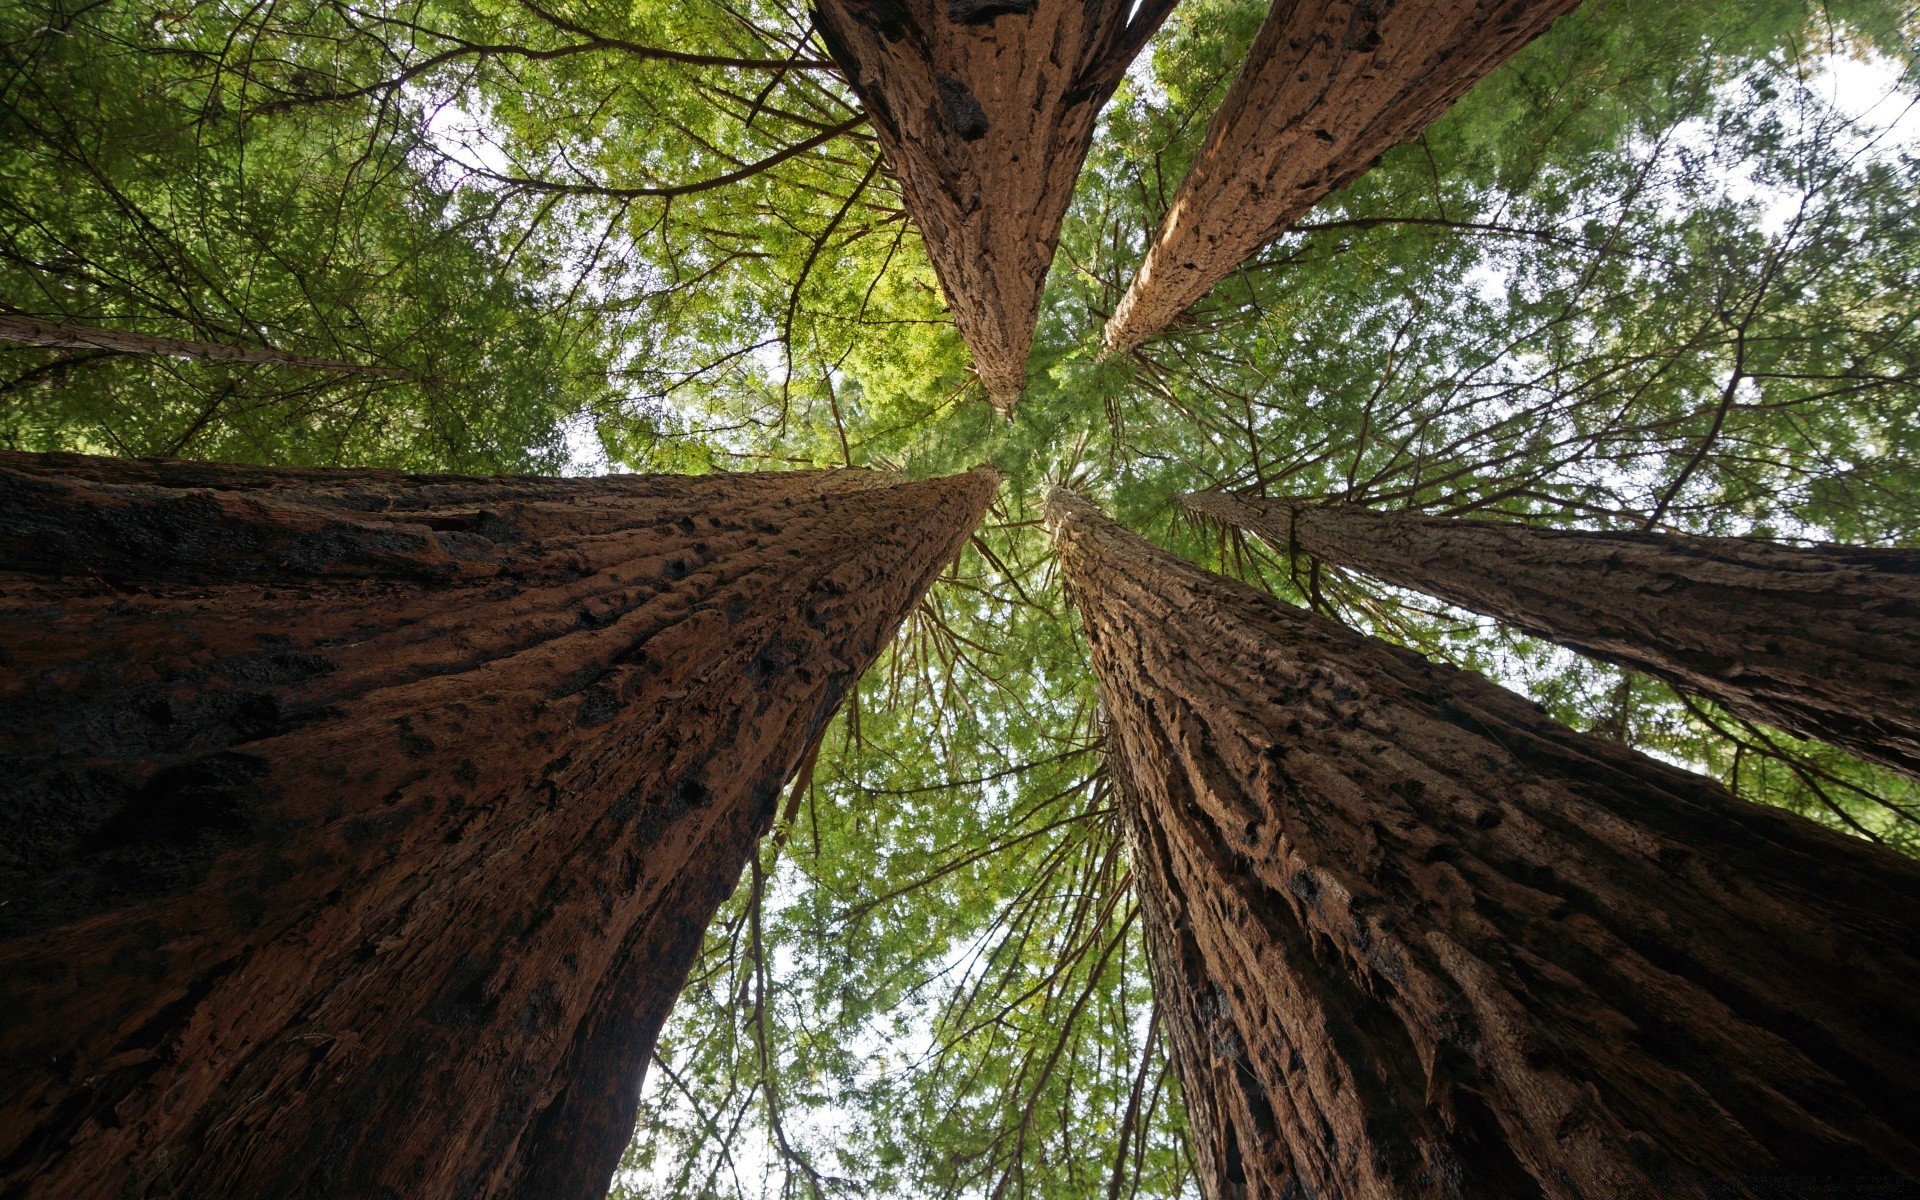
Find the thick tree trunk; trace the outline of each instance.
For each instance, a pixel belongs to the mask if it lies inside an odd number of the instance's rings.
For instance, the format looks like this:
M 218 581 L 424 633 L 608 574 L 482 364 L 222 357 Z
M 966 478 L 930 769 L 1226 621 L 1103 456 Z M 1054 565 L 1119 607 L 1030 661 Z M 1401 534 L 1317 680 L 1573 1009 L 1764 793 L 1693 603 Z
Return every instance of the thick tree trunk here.
M 1361 176 L 1384 152 L 1417 135 L 1477 82 L 1578 4 L 1576 0 L 1276 0 L 1237 79 L 1211 122 L 1202 150 L 1178 191 L 1152 246 L 1105 329 L 1107 352 L 1125 352 L 1167 328 L 1185 309 L 1324 198 Z
M 1094 133 L 1096 118 L 1135 56 L 1174 5 L 1170 0 L 1087 0 L 820 0 L 815 13 L 823 39 L 868 113 L 989 396 L 997 407 L 1009 412 L 1023 389 L 1040 300 L 1064 216 Z
M 9 781 L 0 920 L 0 1194 L 9 1197 L 500 1197 L 579 1200 L 603 1195 L 632 1129 L 641 1073 L 710 918 L 771 821 L 776 796 L 840 701 L 977 522 L 995 485 L 990 471 L 913 484 L 857 472 L 556 480 L 298 471 L 6 455 L 0 473 L 0 645 L 6 648 L 0 752 Z
M 119 354 L 192 359 L 290 367 L 341 374 L 363 375 L 405 380 L 414 376 L 403 370 L 314 357 L 273 349 L 181 340 L 15 314 L 0 314 L 0 340 L 51 348 L 104 350 Z
M 1730 796 L 1711 781 L 1556 725 L 1520 696 L 1191 567 L 1065 496 L 1049 512 L 1065 582 L 1083 617 L 1108 716 L 1107 749 L 1127 823 L 1160 1004 L 1167 1017 L 1206 1198 L 1364 1198 L 1895 1197 L 1920 1183 L 1920 862 Z
M 1748 718 L 1833 745 L 1920 777 L 1920 551 L 1835 545 L 1791 546 L 1759 540 L 1656 533 L 1579 531 L 1371 510 L 1357 506 L 1312 506 L 1210 493 L 1187 497 L 1186 506 L 1205 517 L 1249 529 L 1283 550 L 1291 548 L 1502 620 L 1569 648 L 1661 679 L 1686 693 L 1707 697 Z

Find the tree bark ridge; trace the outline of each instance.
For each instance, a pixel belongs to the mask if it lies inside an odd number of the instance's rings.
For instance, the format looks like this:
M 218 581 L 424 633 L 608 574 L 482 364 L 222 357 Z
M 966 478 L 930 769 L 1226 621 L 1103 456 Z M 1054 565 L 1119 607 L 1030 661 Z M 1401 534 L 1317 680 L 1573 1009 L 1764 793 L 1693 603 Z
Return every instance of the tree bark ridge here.
M 628 1143 L 646 1059 L 712 916 L 771 820 L 777 795 L 837 705 L 980 519 L 996 484 L 991 471 L 914 483 L 856 472 L 497 480 L 11 455 L 0 457 L 0 546 L 40 546 L 0 575 L 0 753 L 16 799 L 0 855 L 0 1196 L 292 1196 L 598 1198 Z
M 1191 512 L 1253 531 L 1280 549 L 1293 549 L 1501 620 L 1568 648 L 1663 680 L 1681 691 L 1713 700 L 1742 717 L 1834 745 L 1907 774 L 1920 776 L 1920 550 L 1832 545 L 1794 546 L 1760 540 L 1635 531 L 1582 531 L 1374 510 L 1352 505 L 1310 505 L 1205 492 L 1184 500 Z
M 1579 4 L 1571 0 L 1275 0 L 1240 73 L 1210 124 L 1203 147 L 1180 187 L 1140 267 L 1105 328 L 1105 346 L 1110 355 L 1128 351 L 1162 331 L 1258 249 L 1277 237 L 1317 203 L 1363 174 L 1385 152 L 1420 133 L 1478 81 Z
M 1195 568 L 1118 527 L 1076 497 L 1057 495 L 1047 515 L 1064 579 L 1085 626 L 1106 712 L 1106 742 L 1141 896 L 1156 990 L 1181 1078 L 1203 1196 L 1365 1198 L 1902 1196 L 1920 1180 L 1920 1051 L 1908 1034 L 1920 1020 L 1920 863 L 1732 796 L 1710 781 L 1557 725 L 1516 695 Z

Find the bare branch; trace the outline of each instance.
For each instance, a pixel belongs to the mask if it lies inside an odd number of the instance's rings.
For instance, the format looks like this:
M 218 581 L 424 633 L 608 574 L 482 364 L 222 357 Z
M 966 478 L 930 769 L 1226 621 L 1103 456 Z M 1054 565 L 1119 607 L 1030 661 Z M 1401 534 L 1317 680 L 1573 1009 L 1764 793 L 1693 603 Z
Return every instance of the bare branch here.
M 476 169 L 474 175 L 523 190 L 571 196 L 628 199 L 681 196 L 715 189 L 745 180 L 852 131 L 867 120 L 866 114 L 859 114 L 812 137 L 783 149 L 768 157 L 721 175 L 687 184 L 641 187 L 617 187 L 595 184 L 581 184 L 505 175 L 488 170 Z
M 21 314 L 0 314 L 0 340 L 51 348 L 105 351 L 117 354 L 191 359 L 292 367 L 337 373 L 407 380 L 415 378 L 414 373 L 400 369 L 327 359 L 263 347 L 248 347 L 182 340 L 45 319 Z

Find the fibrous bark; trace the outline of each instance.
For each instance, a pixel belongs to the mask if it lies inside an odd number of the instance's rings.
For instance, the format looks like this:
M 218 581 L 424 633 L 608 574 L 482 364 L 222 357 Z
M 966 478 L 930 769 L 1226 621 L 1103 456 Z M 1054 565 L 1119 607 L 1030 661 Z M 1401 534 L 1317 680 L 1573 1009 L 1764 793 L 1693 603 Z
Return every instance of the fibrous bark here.
M 1490 616 L 1572 649 L 1664 680 L 1685 693 L 1706 697 L 1747 718 L 1833 745 L 1920 777 L 1920 550 L 1832 545 L 1793 546 L 1756 539 L 1705 537 L 1673 533 L 1580 531 L 1372 510 L 1357 506 L 1317 506 L 1210 493 L 1186 498 L 1192 512 L 1254 531 L 1269 541 Z
M 1361 176 L 1385 152 L 1416 135 L 1445 112 L 1468 89 L 1578 4 L 1578 0 L 1275 0 L 1239 75 L 1210 124 L 1202 149 L 1178 191 L 1138 272 L 1105 327 L 1107 352 L 1127 351 L 1167 328 L 1185 309 L 1324 198 Z
M 0 864 L 0 1193 L 8 1197 L 502 1197 L 577 1200 L 602 1196 L 632 1130 L 642 1071 L 715 907 L 730 893 L 787 780 L 844 695 L 978 521 L 995 485 L 990 472 L 916 483 L 855 472 L 547 480 L 258 469 L 10 454 L 0 465 L 0 643 L 5 649 L 0 755 L 10 788 Z
M 983 384 L 996 407 L 1008 412 L 1021 394 L 1042 292 L 1064 217 L 1094 132 L 1096 119 L 1135 56 L 1174 5 L 1170 0 L 1041 0 L 819 0 L 815 16 L 823 38 L 869 115 Z
M 413 377 L 410 371 L 303 355 L 276 349 L 190 341 L 15 314 L 0 314 L 0 340 L 51 348 L 103 350 L 118 354 L 191 359 L 289 367 L 340 374 L 363 375 L 405 380 Z
M 1084 621 L 1107 714 L 1107 750 L 1128 832 L 1159 1003 L 1168 1023 L 1205 1197 L 1465 1198 L 1900 1196 L 1920 1182 L 1920 862 L 1731 796 L 1712 781 L 1557 725 L 1516 694 L 1197 569 L 1126 532 L 1075 498 L 1060 497 L 1048 514 L 1064 579 Z

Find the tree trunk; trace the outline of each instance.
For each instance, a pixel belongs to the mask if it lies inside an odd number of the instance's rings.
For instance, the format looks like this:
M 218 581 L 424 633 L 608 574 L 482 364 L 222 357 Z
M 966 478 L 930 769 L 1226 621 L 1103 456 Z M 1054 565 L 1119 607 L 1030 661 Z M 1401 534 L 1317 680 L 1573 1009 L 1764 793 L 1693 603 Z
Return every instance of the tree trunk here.
M 0 1194 L 9 1197 L 499 1197 L 580 1200 L 602 1197 L 632 1131 L 642 1071 L 715 907 L 730 893 L 788 778 L 846 693 L 977 523 L 995 486 L 991 471 L 916 483 L 852 472 L 551 480 L 303 471 L 8 454 L 0 471 L 0 645 L 6 648 L 0 752 L 12 788 L 0 880 Z
M 1683 692 L 1709 698 L 1743 717 L 1834 745 L 1911 775 L 1920 776 L 1920 551 L 1835 545 L 1791 546 L 1758 540 L 1641 532 L 1592 532 L 1376 511 L 1356 506 L 1312 506 L 1210 493 L 1187 497 L 1188 508 L 1207 517 L 1247 528 L 1269 541 L 1499 619 L 1579 652 L 1662 679 Z
M 1063 575 L 1086 627 L 1108 717 L 1107 751 L 1125 816 L 1160 1004 L 1167 1018 L 1206 1198 L 1363 1198 L 1895 1197 L 1920 1182 L 1920 862 L 1733 797 L 1711 781 L 1555 724 L 1520 696 L 1191 567 L 1066 496 L 1048 514 Z
M 188 341 L 15 314 L 0 314 L 0 340 L 51 348 L 103 350 L 119 354 L 192 359 L 290 367 L 341 374 L 363 375 L 405 380 L 413 378 L 411 371 L 314 357 L 274 349 Z
M 815 13 L 823 39 L 868 113 L 989 398 L 1007 412 L 1021 395 L 1043 288 L 1066 210 L 1094 133 L 1096 118 L 1138 52 L 1173 7 L 1174 0 L 1142 0 L 1129 21 L 1129 0 L 820 0 Z
M 1276 0 L 1239 75 L 1211 122 L 1203 147 L 1178 191 L 1138 272 L 1105 328 L 1107 352 L 1125 352 L 1166 329 L 1187 307 L 1318 203 L 1368 170 L 1384 153 L 1421 132 L 1478 81 L 1579 4 L 1574 0 Z

